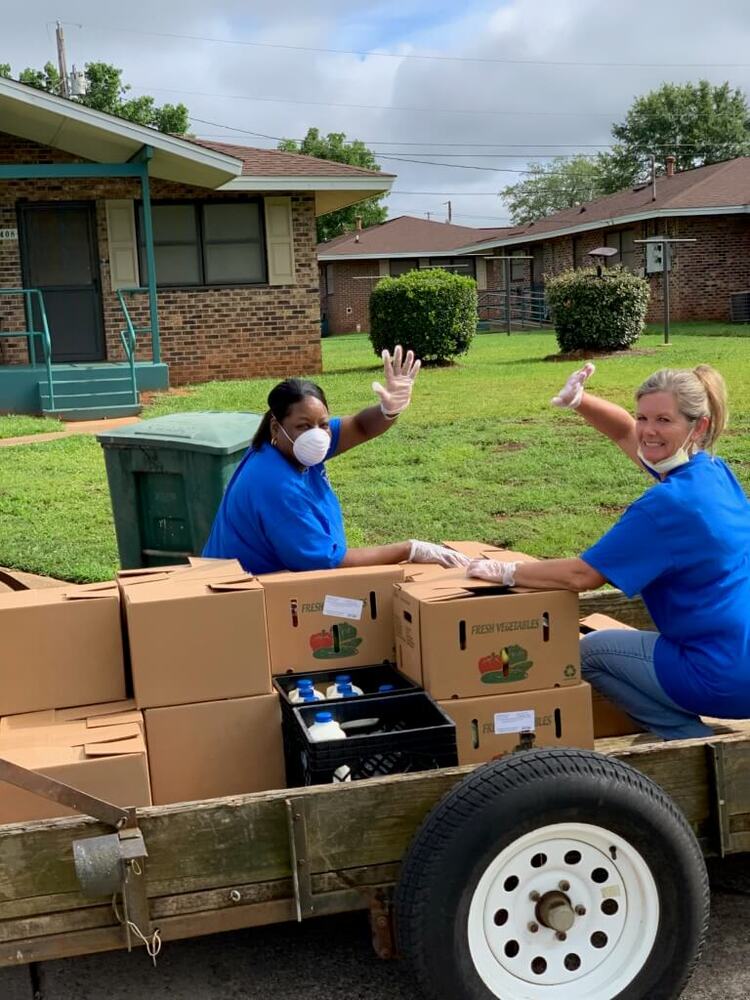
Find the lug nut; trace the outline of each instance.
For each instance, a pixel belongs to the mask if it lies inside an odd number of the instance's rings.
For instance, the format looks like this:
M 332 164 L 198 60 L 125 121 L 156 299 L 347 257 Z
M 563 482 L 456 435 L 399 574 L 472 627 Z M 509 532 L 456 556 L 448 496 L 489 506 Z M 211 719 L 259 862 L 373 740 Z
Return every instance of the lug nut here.
M 559 889 L 563 892 L 568 892 L 570 888 L 570 883 L 564 880 L 559 883 Z
M 541 898 L 539 893 L 536 891 L 532 891 L 529 896 L 529 899 L 533 902 L 538 902 Z
M 558 941 L 566 941 L 567 939 L 567 934 L 564 932 L 560 931 L 556 933 L 556 937 Z
M 532 933 L 536 933 L 539 931 L 539 927 L 537 923 L 532 922 L 528 924 L 528 930 Z
M 578 916 L 583 916 L 587 913 L 585 906 L 579 904 L 575 907 L 575 911 Z

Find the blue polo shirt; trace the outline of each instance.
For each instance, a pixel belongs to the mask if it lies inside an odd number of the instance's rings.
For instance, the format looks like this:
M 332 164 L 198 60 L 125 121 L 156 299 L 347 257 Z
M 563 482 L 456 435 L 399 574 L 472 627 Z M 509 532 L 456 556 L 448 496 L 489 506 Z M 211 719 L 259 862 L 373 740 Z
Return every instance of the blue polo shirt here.
M 608 533 L 580 557 L 630 597 L 640 592 L 660 634 L 654 653 L 655 670 L 662 687 L 678 705 L 697 714 L 728 718 L 750 718 L 750 504 L 734 475 L 722 460 L 698 451 L 687 464 L 674 470 L 633 503 Z
M 285 570 L 297 571 L 336 568 L 344 558 L 347 548 L 341 508 L 337 497 L 330 485 L 324 464 L 337 450 L 340 431 L 340 418 L 330 420 L 331 444 L 325 461 L 302 472 L 268 443 L 256 451 L 250 449 L 236 470 L 225 492 L 203 553 L 206 557 L 238 559 L 247 572 L 261 574 Z

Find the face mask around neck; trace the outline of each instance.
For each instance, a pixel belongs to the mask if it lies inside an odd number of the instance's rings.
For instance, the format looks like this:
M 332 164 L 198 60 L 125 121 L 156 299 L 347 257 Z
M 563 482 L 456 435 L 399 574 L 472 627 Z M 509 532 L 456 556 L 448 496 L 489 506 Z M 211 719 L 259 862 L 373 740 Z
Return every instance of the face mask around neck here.
M 328 452 L 331 441 L 330 435 L 320 427 L 312 428 L 299 435 L 296 439 L 292 439 L 280 423 L 280 428 L 291 444 L 294 456 L 300 464 L 306 467 L 312 467 L 322 462 Z
M 637 456 L 642 463 L 650 470 L 658 475 L 663 476 L 677 468 L 689 463 L 691 455 L 688 449 L 688 445 L 692 431 L 692 429 L 683 443 L 671 456 L 654 463 L 648 461 L 644 456 L 640 446 L 637 448 Z

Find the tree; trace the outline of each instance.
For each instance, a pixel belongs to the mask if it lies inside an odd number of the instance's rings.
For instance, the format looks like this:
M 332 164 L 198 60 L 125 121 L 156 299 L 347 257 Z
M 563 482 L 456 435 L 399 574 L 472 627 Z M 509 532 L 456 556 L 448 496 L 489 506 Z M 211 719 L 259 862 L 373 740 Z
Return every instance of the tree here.
M 282 151 L 312 156 L 375 171 L 381 170 L 374 154 L 365 144 L 358 140 L 347 141 L 344 133 L 330 133 L 323 136 L 317 128 L 311 127 L 302 141 L 283 139 L 277 147 Z M 367 227 L 381 223 L 387 218 L 387 207 L 381 204 L 382 196 L 377 196 L 350 207 L 331 212 L 317 220 L 317 238 L 320 243 L 352 230 L 356 227 L 356 218 L 361 216 L 363 226 Z
M 547 166 L 529 163 L 530 177 L 499 192 L 508 205 L 514 223 L 530 222 L 597 197 L 625 189 L 648 179 L 653 154 L 658 175 L 666 172 L 666 156 L 675 155 L 677 169 L 682 170 L 750 154 L 750 109 L 745 94 L 739 89 L 732 90 L 729 83 L 714 86 L 703 79 L 696 84 L 666 84 L 634 101 L 622 122 L 613 124 L 611 130 L 615 143 L 612 149 L 595 157 L 577 156 L 568 160 L 559 156 Z
M 750 152 L 750 110 L 745 94 L 739 89 L 732 90 L 728 82 L 714 86 L 704 79 L 695 84 L 664 84 L 658 89 L 636 99 L 621 123 L 613 125 L 611 130 L 616 143 L 611 153 L 602 155 L 601 159 L 607 190 L 614 191 L 646 178 L 650 167 L 650 157 L 654 155 L 658 174 L 666 170 L 666 156 L 674 155 L 676 169 L 683 170 L 746 155 Z
M 569 159 L 562 156 L 556 157 L 547 164 L 532 162 L 526 167 L 531 175 L 521 182 L 507 187 L 499 194 L 505 199 L 513 223 L 517 225 L 537 220 L 558 211 L 585 203 L 604 193 L 602 170 L 597 158 L 581 155 Z
M 186 134 L 189 124 L 189 112 L 184 104 L 157 106 L 153 97 L 147 96 L 125 99 L 131 86 L 122 83 L 122 70 L 104 62 L 86 63 L 85 71 L 87 86 L 86 94 L 70 98 L 78 103 L 128 120 L 138 124 L 154 127 L 160 131 L 178 134 Z M 21 71 L 18 78 L 20 82 L 51 93 L 62 94 L 60 74 L 54 64 L 48 62 L 42 70 L 27 68 Z M 10 64 L 0 64 L 0 76 L 11 77 Z

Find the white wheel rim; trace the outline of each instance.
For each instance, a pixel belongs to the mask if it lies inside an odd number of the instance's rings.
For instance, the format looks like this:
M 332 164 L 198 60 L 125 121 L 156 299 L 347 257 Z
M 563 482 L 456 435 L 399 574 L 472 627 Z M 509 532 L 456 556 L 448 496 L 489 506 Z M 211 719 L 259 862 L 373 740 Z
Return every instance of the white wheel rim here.
M 468 942 L 475 969 L 491 993 L 503 1000 L 607 1000 L 618 995 L 637 976 L 651 953 L 657 933 L 660 910 L 658 890 L 648 865 L 632 844 L 596 825 L 567 823 L 545 826 L 521 837 L 498 854 L 483 873 L 472 896 L 468 919 Z M 539 902 L 563 891 L 576 915 L 572 926 L 562 941 L 553 929 L 539 921 Z

